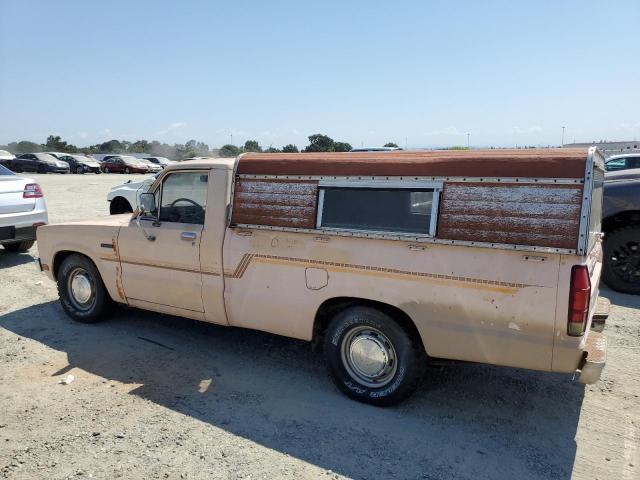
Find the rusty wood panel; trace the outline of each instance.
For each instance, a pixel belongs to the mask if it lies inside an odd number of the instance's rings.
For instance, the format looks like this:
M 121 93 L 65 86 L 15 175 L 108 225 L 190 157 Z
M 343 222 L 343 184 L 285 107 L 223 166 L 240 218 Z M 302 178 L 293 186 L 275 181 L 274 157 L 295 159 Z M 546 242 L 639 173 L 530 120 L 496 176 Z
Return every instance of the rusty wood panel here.
M 248 224 L 298 228 L 315 228 L 317 205 L 317 182 L 313 181 L 283 180 L 263 180 L 237 179 L 235 188 L 232 220 L 232 224 Z
M 559 184 L 555 185 L 543 184 L 496 183 L 492 184 L 480 183 L 447 183 L 447 194 L 451 199 L 461 201 L 494 202 L 507 202 L 511 203 L 522 202 L 527 203 L 564 204 L 581 204 L 582 186 Z
M 582 194 L 582 185 L 548 185 L 505 183 L 496 184 L 476 183 L 445 183 L 439 214 L 438 231 L 438 238 L 446 239 L 573 249 L 577 248 Z
M 240 208 L 238 214 L 256 216 L 263 215 L 267 211 L 269 215 L 286 218 L 305 218 L 311 216 L 315 216 L 316 210 L 314 206 L 292 206 L 268 204 L 255 204 L 243 203 Z
M 553 149 L 506 149 L 455 151 L 451 150 L 372 152 L 349 152 L 345 153 L 325 152 L 303 153 L 247 153 L 238 160 L 238 174 L 272 175 L 381 176 L 394 176 L 495 177 L 571 178 L 579 179 L 584 178 L 586 161 L 588 153 L 587 148 L 576 149 L 562 148 Z
M 239 202 L 243 204 L 264 204 L 288 206 L 307 206 L 312 204 L 312 199 L 308 198 L 315 195 L 280 194 L 266 193 L 260 193 L 238 192 L 235 198 Z
M 236 183 L 235 190 L 237 192 L 274 194 L 297 195 L 316 195 L 318 181 L 275 180 L 260 180 L 238 179 Z
M 523 202 L 521 203 L 512 203 L 509 210 L 510 216 L 527 218 L 530 217 L 539 217 L 561 219 L 565 220 L 568 217 L 574 217 L 580 213 L 581 204 L 546 204 L 544 209 L 540 208 L 540 204 L 532 202 L 528 203 Z M 496 216 L 504 214 L 504 203 L 500 202 L 488 202 L 448 200 L 447 213 L 451 215 L 469 215 L 469 211 L 474 213 L 471 215 L 484 216 Z

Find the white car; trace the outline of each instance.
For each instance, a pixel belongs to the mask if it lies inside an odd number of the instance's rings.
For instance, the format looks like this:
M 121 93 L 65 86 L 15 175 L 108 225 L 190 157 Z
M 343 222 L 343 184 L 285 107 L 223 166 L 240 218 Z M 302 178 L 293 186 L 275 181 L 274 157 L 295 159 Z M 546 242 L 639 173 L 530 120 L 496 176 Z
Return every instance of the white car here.
M 157 173 L 163 170 L 163 166 L 160 165 L 155 163 L 148 159 L 144 158 L 138 158 L 138 160 L 148 167 L 150 173 Z
M 133 212 L 139 205 L 139 198 L 141 193 L 145 193 L 151 184 L 155 181 L 157 174 L 138 182 L 134 182 L 130 181 L 112 188 L 107 196 L 107 200 L 110 204 L 109 210 L 111 215 Z
M 8 151 L 4 150 L 0 150 L 0 165 L 9 166 L 10 166 L 12 160 L 15 159 L 15 155 L 14 155 Z
M 165 157 L 145 157 L 145 160 L 147 160 L 153 163 L 158 165 L 163 169 L 167 166 L 177 162 L 172 161 Z
M 34 180 L 18 176 L 0 164 L 0 244 L 9 252 L 25 252 L 34 245 L 36 237 L 36 227 L 49 223 L 46 206 L 41 188 Z

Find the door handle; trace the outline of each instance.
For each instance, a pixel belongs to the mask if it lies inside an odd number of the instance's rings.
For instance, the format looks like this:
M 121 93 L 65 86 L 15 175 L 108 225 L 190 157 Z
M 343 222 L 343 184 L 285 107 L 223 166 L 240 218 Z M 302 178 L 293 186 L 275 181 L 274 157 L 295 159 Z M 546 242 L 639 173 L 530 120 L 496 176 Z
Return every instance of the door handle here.
M 196 239 L 197 235 L 195 232 L 182 232 L 181 235 L 181 239 L 187 241 L 192 241 Z

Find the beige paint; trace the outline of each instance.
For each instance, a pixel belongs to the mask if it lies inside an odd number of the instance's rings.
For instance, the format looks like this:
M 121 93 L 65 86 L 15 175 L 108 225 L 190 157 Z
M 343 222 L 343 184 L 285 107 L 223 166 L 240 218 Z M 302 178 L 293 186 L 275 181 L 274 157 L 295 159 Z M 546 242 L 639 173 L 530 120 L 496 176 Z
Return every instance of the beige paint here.
M 400 240 L 372 239 L 259 229 L 225 228 L 229 208 L 233 161 L 218 159 L 173 166 L 164 171 L 151 189 L 158 188 L 164 175 L 172 171 L 198 168 L 210 172 L 205 227 L 167 223 L 154 227 L 150 221 L 142 221 L 147 232 L 156 236 L 156 242 L 149 242 L 135 223 L 125 216 L 113 216 L 105 220 L 46 226 L 37 230 L 42 263 L 52 265 L 55 252 L 69 249 L 89 256 L 96 264 L 113 299 L 137 307 L 218 323 L 261 330 L 310 341 L 316 313 L 322 302 L 337 297 L 353 297 L 379 301 L 402 309 L 413 321 L 430 356 L 544 370 L 571 372 L 577 368 L 588 334 L 580 338 L 566 337 L 569 274 L 573 264 L 591 264 L 593 285 L 597 286 L 601 267 L 600 246 L 589 257 L 443 244 L 415 244 Z M 197 232 L 197 241 L 187 242 L 179 238 L 182 231 Z M 99 247 L 104 242 L 114 243 L 113 250 Z

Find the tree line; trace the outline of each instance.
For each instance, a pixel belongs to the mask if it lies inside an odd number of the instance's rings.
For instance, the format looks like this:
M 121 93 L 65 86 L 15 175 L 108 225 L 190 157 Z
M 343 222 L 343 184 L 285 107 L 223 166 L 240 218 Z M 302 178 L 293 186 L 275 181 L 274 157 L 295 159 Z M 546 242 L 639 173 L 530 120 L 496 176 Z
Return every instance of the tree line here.
M 194 140 L 190 140 L 184 144 L 177 144 L 171 145 L 157 141 L 139 140 L 134 142 L 115 139 L 85 147 L 78 147 L 63 140 L 59 135 L 49 135 L 44 143 L 40 144 L 25 140 L 10 143 L 0 148 L 15 154 L 51 151 L 68 153 L 101 154 L 111 153 L 120 154 L 145 153 L 155 156 L 165 157 L 174 160 L 203 156 L 219 156 L 233 157 L 245 152 L 284 153 L 295 153 L 301 150 L 294 144 L 288 144 L 278 148 L 271 146 L 264 148 L 255 140 L 248 140 L 241 146 L 229 144 L 224 145 L 218 149 L 212 149 L 206 143 Z M 308 137 L 309 144 L 300 151 L 305 152 L 348 152 L 353 148 L 348 142 L 336 141 L 327 135 L 318 133 Z M 396 143 L 390 142 L 383 146 L 390 147 L 397 147 Z

